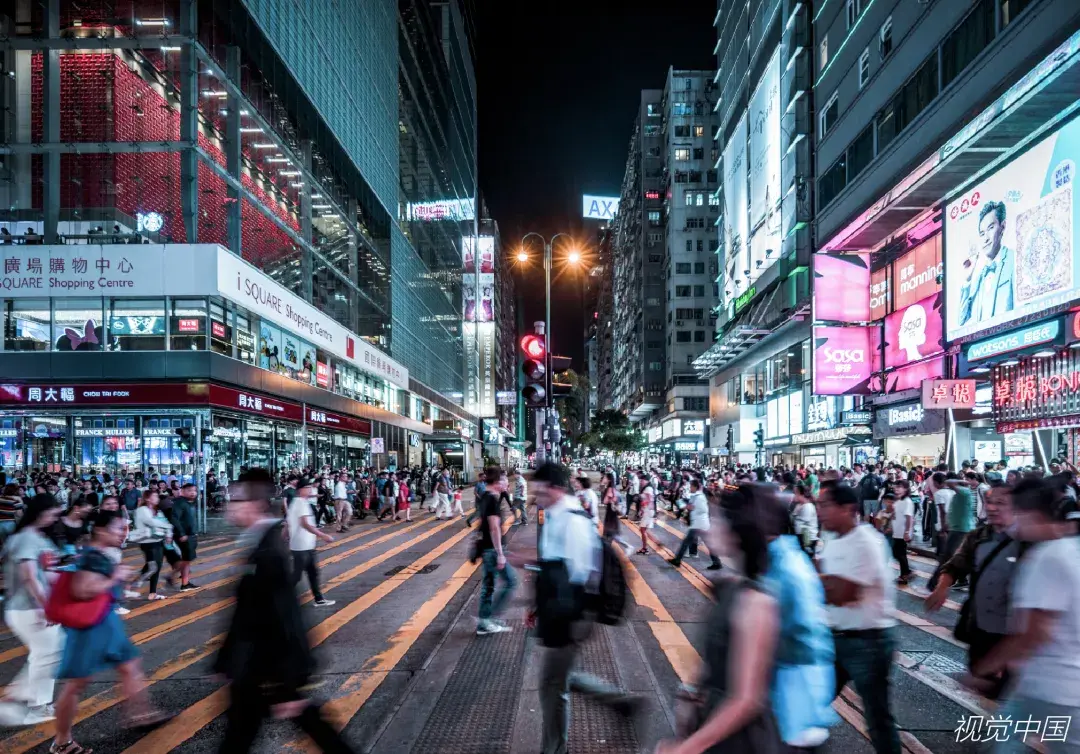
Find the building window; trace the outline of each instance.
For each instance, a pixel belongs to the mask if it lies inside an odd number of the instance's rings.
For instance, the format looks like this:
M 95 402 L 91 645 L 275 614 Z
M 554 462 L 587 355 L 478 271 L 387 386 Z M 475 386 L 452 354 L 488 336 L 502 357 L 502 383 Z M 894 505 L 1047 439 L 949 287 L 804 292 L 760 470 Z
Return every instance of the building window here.
M 648 220 L 651 226 L 659 226 L 661 223 L 661 215 L 660 211 L 656 210 L 652 210 L 648 212 Z
M 858 73 L 859 89 L 863 88 L 869 79 L 870 73 L 870 51 L 868 46 L 860 55 Z
M 1034 0 L 1001 0 L 1001 27 L 1003 28 L 1013 21 L 1019 13 L 1031 5 Z
M 121 299 L 111 299 L 107 318 L 110 350 L 129 351 L 165 351 L 166 323 L 164 299 L 129 300 Z
M 705 330 L 694 330 L 694 343 L 705 343 Z
M 660 131 L 661 127 L 659 124 L 645 124 L 643 132 L 645 137 L 655 137 L 660 135 Z
M 696 138 L 700 138 L 704 136 L 704 126 L 700 124 L 695 124 L 693 127 L 693 136 Z
M 675 274 L 683 275 L 687 274 L 691 274 L 692 265 L 688 262 L 684 263 L 676 263 L 675 268 Z
M 59 351 L 101 351 L 107 343 L 107 334 L 103 325 L 103 299 L 99 297 L 83 299 L 54 299 L 53 335 L 55 339 L 53 349 Z
M 704 297 L 705 293 L 705 285 L 694 285 L 693 288 L 693 293 L 694 297 Z
M 695 147 L 693 150 L 693 159 L 700 160 L 704 159 L 704 147 Z
M 701 217 L 688 217 L 686 220 L 686 229 L 703 229 L 705 226 L 705 219 Z
M 654 232 L 650 232 L 647 237 L 647 241 L 650 245 L 654 245 L 663 241 L 663 234 Z
M 663 262 L 663 254 L 649 254 L 648 259 L 649 263 L 658 264 Z
M 673 129 L 674 136 L 678 138 L 682 138 L 689 137 L 689 125 L 682 124 L 684 125 L 675 125 Z
M 691 190 L 684 191 L 685 206 L 693 206 L 694 202 L 694 196 L 695 192 Z
M 877 129 L 877 153 L 881 153 L 895 137 L 927 107 L 937 94 L 937 52 L 930 54 L 919 69 L 894 96 L 892 100 L 879 112 L 876 119 Z
M 660 306 L 660 299 L 657 297 L 647 297 L 645 301 L 647 306 Z
M 828 37 L 825 35 L 822 40 L 819 47 L 819 72 L 825 69 L 827 65 L 829 57 Z
M 675 161 L 686 161 L 690 159 L 690 147 L 677 147 L 675 150 Z
M 687 298 L 691 297 L 691 286 L 687 285 L 681 285 L 675 287 L 675 294 L 676 298 Z
M 993 0 L 981 0 L 966 17 L 946 38 L 941 48 L 942 71 L 942 85 L 946 86 L 960 74 L 994 38 L 994 9 Z
M 703 175 L 701 171 L 697 171 L 691 170 L 689 176 L 689 181 L 692 183 L 702 183 L 702 175 Z
M 832 96 L 827 101 L 819 117 L 819 140 L 825 137 L 835 124 L 839 116 L 838 103 L 838 94 L 834 92 Z
M 683 410 L 689 411 L 704 412 L 709 410 L 708 397 L 683 397 Z
M 676 332 L 676 343 L 687 343 L 691 342 L 691 332 L 687 330 L 680 330 Z
M 718 238 L 714 239 L 710 239 L 709 244 L 709 252 L 715 252 L 719 250 L 719 239 Z
M 719 207 L 720 202 L 718 196 L 714 193 L 710 193 L 708 199 L 708 203 L 710 207 Z
M 852 143 L 847 149 L 847 182 L 853 181 L 872 161 L 874 157 L 873 144 L 873 126 L 867 126 Z
M 708 183 L 713 184 L 717 183 L 718 179 L 718 172 L 713 169 L 709 169 L 706 173 Z
M 10 299 L 3 301 L 3 349 L 7 351 L 47 351 L 51 349 L 52 339 L 52 330 L 50 320 L 50 303 L 47 299 Z
M 648 117 L 659 117 L 662 113 L 660 107 L 658 103 L 648 103 L 646 106 L 646 112 Z
M 849 30 L 855 25 L 862 13 L 866 5 L 868 5 L 870 0 L 847 0 L 847 26 Z
M 694 274 L 705 274 L 705 262 L 694 262 Z M 701 245 L 701 240 L 697 242 Z
M 692 78 L 685 78 L 684 82 L 684 86 L 685 90 L 690 91 L 693 89 L 692 81 L 693 82 Z
M 846 187 L 846 154 L 838 159 L 818 180 L 818 188 L 819 210 L 825 209 Z
M 688 171 L 676 171 L 674 179 L 676 183 L 684 183 L 688 182 Z
M 206 301 L 202 299 L 173 299 L 170 317 L 169 332 L 171 340 L 170 345 L 171 350 L 206 350 L 207 332 Z M 284 360 L 285 354 L 279 354 L 279 360 Z
M 884 60 L 891 53 L 893 44 L 892 39 L 892 21 L 890 15 L 882 25 L 879 32 L 879 51 L 881 59 Z

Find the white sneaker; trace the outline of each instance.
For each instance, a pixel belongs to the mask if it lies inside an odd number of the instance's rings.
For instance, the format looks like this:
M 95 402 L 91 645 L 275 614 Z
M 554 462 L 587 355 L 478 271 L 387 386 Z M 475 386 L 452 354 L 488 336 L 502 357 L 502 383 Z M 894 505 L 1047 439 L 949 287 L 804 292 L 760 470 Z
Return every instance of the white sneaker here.
M 119 615 L 125 615 L 131 612 L 128 608 L 122 606 L 118 606 L 114 608 L 114 612 Z
M 478 636 L 511 631 L 510 627 L 491 619 L 483 619 L 478 622 L 476 633 Z
M 41 706 L 28 708 L 25 716 L 22 722 L 25 725 L 35 725 L 56 719 L 55 712 L 52 705 L 43 705 Z
M 132 590 L 124 590 L 124 597 L 128 599 L 135 599 L 141 596 L 140 592 Z
M 323 599 L 314 601 L 313 605 L 320 607 L 327 607 L 336 604 L 336 601 L 327 599 Z

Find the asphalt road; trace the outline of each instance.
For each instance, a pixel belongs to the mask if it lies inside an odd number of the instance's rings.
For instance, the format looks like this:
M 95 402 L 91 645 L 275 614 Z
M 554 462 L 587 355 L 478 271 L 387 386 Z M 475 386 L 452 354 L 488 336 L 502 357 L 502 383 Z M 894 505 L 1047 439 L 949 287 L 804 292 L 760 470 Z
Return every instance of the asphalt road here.
M 478 572 L 466 562 L 469 534 L 460 518 L 440 523 L 427 513 L 414 512 L 412 524 L 359 522 L 319 553 L 326 596 L 337 601 L 332 607 L 315 608 L 307 591 L 301 597 L 320 665 L 313 693 L 358 752 L 532 752 L 539 751 L 538 652 L 520 621 L 528 589 L 522 589 L 506 614 L 515 630 L 496 636 L 474 636 Z M 98 752 L 216 752 L 223 730 L 227 691 L 211 671 L 213 656 L 227 617 L 238 571 L 236 538 L 221 535 L 204 539 L 192 577 L 203 589 L 155 603 L 132 600 L 124 623 L 140 649 L 155 703 L 178 716 L 158 730 L 143 736 L 124 731 L 119 697 L 111 676 L 99 678 L 88 690 L 79 709 L 76 740 Z M 690 559 L 678 570 L 668 565 L 669 549 L 656 554 L 628 557 L 627 576 L 633 599 L 626 622 L 596 631 L 585 654 L 586 667 L 646 697 L 644 709 L 630 723 L 575 699 L 571 751 L 651 751 L 656 741 L 672 734 L 672 698 L 680 680 L 692 680 L 702 646 L 702 622 L 710 604 L 707 558 Z M 955 731 L 962 715 L 988 715 L 992 707 L 963 690 L 953 678 L 963 668 L 964 650 L 950 636 L 958 604 L 928 618 L 918 597 L 925 579 L 919 578 L 899 597 L 899 660 L 893 674 L 893 707 L 902 730 L 905 749 L 913 754 L 975 750 L 971 744 L 957 744 Z M 824 751 L 871 752 L 862 727 L 858 698 L 849 688 L 836 705 L 842 717 Z M 0 730 L 0 753 L 47 752 L 52 725 Z M 284 721 L 267 722 L 257 746 L 259 752 L 314 750 L 304 736 Z M 7 683 L 20 668 L 26 652 L 7 630 L 0 632 L 0 682 Z M 524 559 L 535 553 L 536 527 L 509 528 L 509 551 Z M 667 548 L 675 549 L 685 527 L 665 514 L 654 532 Z M 622 536 L 635 545 L 639 540 L 635 526 L 624 523 Z M 912 564 L 924 577 L 933 568 L 928 560 L 916 559 Z M 125 561 L 140 562 L 137 549 Z

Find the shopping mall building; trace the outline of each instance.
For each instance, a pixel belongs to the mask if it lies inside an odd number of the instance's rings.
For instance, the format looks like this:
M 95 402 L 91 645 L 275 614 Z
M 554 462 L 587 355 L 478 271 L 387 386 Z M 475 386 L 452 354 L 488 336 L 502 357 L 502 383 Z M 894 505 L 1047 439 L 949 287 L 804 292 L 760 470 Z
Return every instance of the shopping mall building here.
M 3 469 L 169 467 L 192 464 L 199 450 L 207 466 L 234 478 L 241 465 L 391 467 L 442 461 L 468 470 L 483 457 L 479 419 L 459 405 L 464 389 L 461 319 L 461 238 L 476 235 L 475 166 L 472 143 L 429 144 L 414 123 L 432 116 L 430 92 L 414 86 L 399 89 L 399 77 L 430 69 L 415 59 L 426 54 L 443 66 L 441 75 L 473 79 L 468 27 L 455 2 L 433 10 L 428 3 L 374 2 L 303 6 L 287 20 L 248 0 L 90 3 L 18 0 L 1 12 L 4 110 L 0 151 L 0 463 Z M 455 138 L 474 139 L 474 110 L 465 106 L 467 125 Z M 400 59 L 399 34 L 413 41 Z M 451 85 L 434 74 L 425 86 Z
M 898 0 L 822 0 L 809 9 L 798 3 L 783 28 L 782 57 L 790 67 L 811 63 L 812 88 L 799 75 L 781 79 L 784 131 L 812 128 L 810 137 L 781 150 L 781 176 L 795 174 L 780 206 L 786 223 L 793 221 L 779 258 L 747 288 L 738 285 L 722 311 L 716 345 L 698 361 L 699 372 L 711 376 L 711 446 L 718 455 L 733 453 L 739 459 L 843 466 L 862 460 L 895 461 L 911 465 L 1006 460 L 1013 466 L 1065 456 L 1076 462 L 1076 427 L 1080 425 L 1080 327 L 1073 320 L 1080 303 L 1080 196 L 1073 185 L 1080 148 L 1080 4 L 1066 0 L 978 0 L 968 3 L 911 3 Z M 812 147 L 813 181 L 796 167 L 806 145 Z M 813 96 L 813 121 L 804 121 L 800 103 Z M 803 233 L 813 232 L 813 253 L 803 253 Z M 761 176 L 748 175 L 751 198 Z M 750 73 L 765 65 L 750 54 Z M 764 433 L 763 447 L 757 448 L 752 433 Z

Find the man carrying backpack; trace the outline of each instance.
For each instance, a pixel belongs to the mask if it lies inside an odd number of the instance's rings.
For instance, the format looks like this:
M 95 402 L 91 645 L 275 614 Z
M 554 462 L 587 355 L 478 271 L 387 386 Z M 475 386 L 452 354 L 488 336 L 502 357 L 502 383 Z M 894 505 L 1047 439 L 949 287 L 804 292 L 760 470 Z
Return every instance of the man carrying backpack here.
M 882 493 L 881 481 L 875 468 L 871 466 L 859 482 L 858 491 L 861 497 L 863 517 L 863 521 L 871 521 L 880 508 L 880 500 Z
M 619 563 L 609 546 L 603 545 L 592 520 L 582 509 L 572 493 L 568 470 L 557 464 L 547 461 L 536 470 L 532 482 L 536 502 L 546 512 L 538 549 L 542 555 L 536 582 L 536 603 L 527 615 L 527 626 L 536 626 L 538 638 L 545 648 L 541 669 L 540 700 L 543 721 L 542 754 L 566 754 L 570 718 L 569 695 L 570 690 L 584 693 L 628 717 L 639 708 L 641 699 L 594 676 L 574 669 L 581 645 L 589 635 L 593 618 L 611 623 L 623 609 L 614 592 L 624 589 Z

